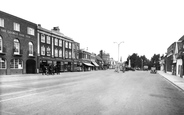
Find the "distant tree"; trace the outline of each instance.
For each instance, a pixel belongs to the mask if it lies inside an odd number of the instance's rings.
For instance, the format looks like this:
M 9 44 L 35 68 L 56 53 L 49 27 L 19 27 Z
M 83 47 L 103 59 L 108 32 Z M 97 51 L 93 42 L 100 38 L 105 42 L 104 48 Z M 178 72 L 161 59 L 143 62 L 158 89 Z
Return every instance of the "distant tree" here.
M 159 64 L 160 54 L 154 54 L 152 58 L 151 59 L 150 64 L 151 66 L 155 66 L 158 71 L 160 68 L 160 62 Z

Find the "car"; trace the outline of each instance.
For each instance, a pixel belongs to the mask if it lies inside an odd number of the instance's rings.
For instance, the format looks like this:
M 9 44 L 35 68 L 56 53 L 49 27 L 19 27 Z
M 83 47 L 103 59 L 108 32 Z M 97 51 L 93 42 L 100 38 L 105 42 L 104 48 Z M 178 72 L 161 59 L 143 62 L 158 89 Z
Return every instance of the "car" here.
M 150 73 L 156 74 L 157 72 L 156 67 L 151 67 L 151 69 Z

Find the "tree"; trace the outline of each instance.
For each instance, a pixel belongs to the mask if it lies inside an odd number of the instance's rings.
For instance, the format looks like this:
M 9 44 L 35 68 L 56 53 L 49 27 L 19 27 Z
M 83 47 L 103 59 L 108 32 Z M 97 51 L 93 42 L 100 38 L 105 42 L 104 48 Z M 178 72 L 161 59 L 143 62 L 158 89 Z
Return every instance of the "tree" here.
M 151 57 L 150 65 L 156 67 L 157 71 L 158 70 L 160 69 L 160 65 L 159 61 L 160 57 L 160 54 L 154 54 L 152 58 Z

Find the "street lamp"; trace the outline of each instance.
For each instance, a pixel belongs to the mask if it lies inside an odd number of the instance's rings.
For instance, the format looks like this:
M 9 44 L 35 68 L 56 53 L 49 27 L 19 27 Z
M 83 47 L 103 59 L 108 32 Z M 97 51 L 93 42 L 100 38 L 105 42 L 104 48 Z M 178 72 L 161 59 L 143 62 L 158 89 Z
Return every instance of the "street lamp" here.
M 119 47 L 121 43 L 124 43 L 124 41 L 117 43 L 118 42 L 113 42 L 118 44 L 118 64 L 119 62 Z

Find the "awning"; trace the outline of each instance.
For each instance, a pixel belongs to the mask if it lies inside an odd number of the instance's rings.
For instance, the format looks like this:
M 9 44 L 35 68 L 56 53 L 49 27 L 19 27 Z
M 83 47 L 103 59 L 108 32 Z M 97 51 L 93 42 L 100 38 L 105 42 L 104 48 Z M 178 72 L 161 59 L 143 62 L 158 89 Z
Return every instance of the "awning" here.
M 95 66 L 99 66 L 96 62 L 92 61 L 92 62 Z
M 93 66 L 93 65 L 89 63 L 84 63 L 84 62 L 82 63 L 88 66 Z

